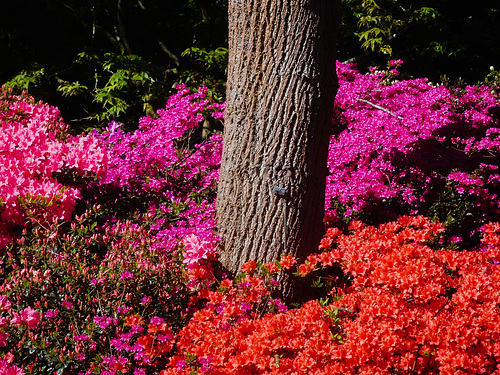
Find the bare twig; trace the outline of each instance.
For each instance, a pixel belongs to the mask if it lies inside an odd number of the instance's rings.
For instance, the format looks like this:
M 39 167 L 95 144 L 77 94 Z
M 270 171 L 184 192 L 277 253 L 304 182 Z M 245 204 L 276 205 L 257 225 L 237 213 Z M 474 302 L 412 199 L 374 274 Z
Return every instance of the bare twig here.
M 357 315 L 357 312 L 351 309 L 344 307 L 338 307 L 334 308 L 334 310 L 347 312 L 348 313 L 353 315 Z
M 157 41 L 162 50 L 172 59 L 176 66 L 178 66 L 180 65 L 180 61 L 178 57 L 168 49 L 164 43 L 160 40 L 158 39 Z
M 403 120 L 403 117 L 385 108 L 373 103 L 369 101 L 364 99 L 359 98 L 355 100 L 371 105 L 370 106 L 383 111 L 390 114 L 391 115 L 396 117 L 401 120 Z

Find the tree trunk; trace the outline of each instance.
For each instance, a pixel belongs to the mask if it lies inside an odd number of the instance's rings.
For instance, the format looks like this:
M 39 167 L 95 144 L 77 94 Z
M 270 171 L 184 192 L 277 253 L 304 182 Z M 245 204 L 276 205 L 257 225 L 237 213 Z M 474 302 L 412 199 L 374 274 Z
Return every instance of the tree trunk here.
M 336 64 L 336 48 L 337 28 L 340 11 L 339 0 L 229 0 L 229 59 L 223 153 L 217 202 L 218 231 L 221 238 L 220 259 L 224 266 L 234 272 L 239 271 L 243 263 L 249 260 L 274 261 L 282 254 L 291 254 L 302 259 L 317 249 L 324 230 L 323 224 L 328 145 L 331 132 L 334 100 L 337 89 Z

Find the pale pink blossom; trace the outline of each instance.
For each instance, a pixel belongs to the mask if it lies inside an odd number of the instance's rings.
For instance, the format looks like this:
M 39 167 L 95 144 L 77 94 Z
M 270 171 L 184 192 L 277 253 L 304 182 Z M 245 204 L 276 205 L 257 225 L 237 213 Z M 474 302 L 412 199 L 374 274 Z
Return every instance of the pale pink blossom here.
M 183 263 L 185 263 L 188 268 L 193 268 L 198 265 L 200 261 L 212 259 L 215 255 L 215 250 L 212 243 L 205 241 L 200 240 L 199 237 L 193 234 L 189 234 L 191 235 L 186 236 L 183 241 L 185 250 Z

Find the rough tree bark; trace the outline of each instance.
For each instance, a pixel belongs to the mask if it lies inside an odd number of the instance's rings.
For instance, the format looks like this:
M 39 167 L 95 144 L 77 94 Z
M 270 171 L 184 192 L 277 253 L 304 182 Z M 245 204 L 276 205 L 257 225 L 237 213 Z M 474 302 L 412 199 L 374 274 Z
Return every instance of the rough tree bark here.
M 328 145 L 332 126 L 333 104 L 337 89 L 336 64 L 336 50 L 337 28 L 340 11 L 339 0 L 229 0 L 229 60 L 223 154 L 217 200 L 218 231 L 222 239 L 220 252 L 222 264 L 233 272 L 239 271 L 243 263 L 249 260 L 274 261 L 282 254 L 291 254 L 301 258 L 316 250 L 324 230 L 323 223 Z

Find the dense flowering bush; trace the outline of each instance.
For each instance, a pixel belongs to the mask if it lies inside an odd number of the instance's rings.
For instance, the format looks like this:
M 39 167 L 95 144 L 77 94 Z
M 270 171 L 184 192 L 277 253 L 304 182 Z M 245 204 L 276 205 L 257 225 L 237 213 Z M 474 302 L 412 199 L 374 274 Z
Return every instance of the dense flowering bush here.
M 204 118 L 203 114 L 221 118 L 221 106 L 210 102 L 206 97 L 207 90 L 203 88 L 194 93 L 180 85 L 177 93 L 170 97 L 165 108 L 158 111 L 158 118 L 143 117 L 140 121 L 138 131 L 127 133 L 120 129 L 121 124 L 111 123 L 107 131 L 100 135 L 102 142 L 111 151 L 107 175 L 103 183 L 116 185 L 141 194 L 151 191 L 156 192 L 184 194 L 197 191 L 210 185 L 218 176 L 214 171 L 218 171 L 222 142 L 220 132 L 211 136 L 209 142 L 205 142 L 192 148 L 188 147 L 190 138 L 195 139 L 195 132 Z
M 330 146 L 327 215 L 328 228 L 319 250 L 301 264 L 288 254 L 275 263 L 247 262 L 238 276 L 231 280 L 216 266 L 215 195 L 222 145 L 220 132 L 203 139 L 201 123 L 208 118 L 222 119 L 224 106 L 209 101 L 205 88 L 193 93 L 181 86 L 156 118 L 144 117 L 134 132 L 124 132 L 119 123 L 111 123 L 106 130 L 72 138 L 55 108 L 4 92 L 0 100 L 1 137 L 0 142 L 0 236 L 4 250 L 0 255 L 0 373 L 13 374 L 234 374 L 321 374 L 500 373 L 499 293 L 500 229 L 498 203 L 498 146 L 500 141 L 498 100 L 486 86 L 453 91 L 429 84 L 425 79 L 397 82 L 399 61 L 391 61 L 388 70 L 362 75 L 351 65 L 338 64 L 340 83 L 335 120 L 345 128 L 333 135 Z M 275 288 L 285 272 L 311 281 L 323 297 L 289 309 L 277 297 Z M 450 241 L 474 251 L 456 252 Z M 483 238 L 470 248 L 474 236 Z
M 101 134 L 93 132 L 105 148 L 109 150 L 108 172 L 105 178 L 87 194 L 91 203 L 95 199 L 112 210 L 112 216 L 123 215 L 124 211 L 133 215 L 138 212 L 145 213 L 146 221 L 162 244 L 165 251 L 175 249 L 183 238 L 189 235 L 195 235 L 207 243 L 215 243 L 217 239 L 213 232 L 215 225 L 215 210 L 214 201 L 222 150 L 222 138 L 220 133 L 211 134 L 204 142 L 200 136 L 200 122 L 206 117 L 221 118 L 224 105 L 210 102 L 207 98 L 207 90 L 203 88 L 193 94 L 181 84 L 176 94 L 169 98 L 165 109 L 158 111 L 158 118 L 145 117 L 141 119 L 138 130 L 128 134 L 120 129 L 120 124 L 111 123 L 108 129 Z
M 412 217 L 404 216 L 395 221 L 375 227 L 356 221 L 350 227 L 352 233 L 345 235 L 336 229 L 329 230 L 321 245 L 322 253 L 310 255 L 306 263 L 299 265 L 297 273 L 307 275 L 336 265 L 341 266 L 344 275 L 324 271 L 321 277 L 332 287 L 329 300 L 311 301 L 296 309 L 267 311 L 261 306 L 273 306 L 264 278 L 256 278 L 247 273 L 237 282 L 223 281 L 220 292 L 209 293 L 209 301 L 205 308 L 197 312 L 178 337 L 176 348 L 180 355 L 174 355 L 162 374 L 189 374 L 196 372 L 214 374 L 429 374 L 449 374 L 462 373 L 487 374 L 500 373 L 500 294 L 500 269 L 497 265 L 500 254 L 500 224 L 490 224 L 485 227 L 483 252 L 458 252 L 430 247 L 444 227 L 421 216 Z M 266 268 L 277 270 L 292 261 L 289 257 Z M 246 264 L 244 270 L 256 266 Z
M 93 174 L 101 176 L 105 173 L 106 153 L 99 147 L 97 139 L 89 135 L 72 137 L 67 134 L 67 127 L 62 123 L 57 108 L 40 103 L 35 103 L 33 99 L 25 95 L 20 97 L 12 96 L 9 90 L 2 88 L 0 92 L 0 242 L 0 248 L 4 248 L 10 243 L 15 225 L 24 226 L 31 222 L 49 222 L 54 219 L 69 220 L 79 193 L 77 188 L 65 186 L 53 177 L 55 173 L 75 173 L 79 175 Z
M 339 120 L 346 129 L 332 138 L 329 155 L 329 167 L 331 172 L 327 184 L 329 220 L 334 222 L 344 218 L 349 221 L 357 218 L 376 223 L 395 218 L 402 214 L 421 214 L 442 220 L 455 242 L 466 241 L 475 235 L 479 240 L 479 227 L 491 220 L 498 220 L 500 209 L 498 197 L 499 191 L 500 99 L 489 86 L 477 86 L 451 90 L 443 86 L 434 86 L 425 79 L 395 81 L 401 61 L 391 61 L 387 71 L 372 70 L 371 74 L 364 75 L 357 72 L 352 64 L 337 64 L 340 86 L 337 98 Z
M 309 262 L 326 265 L 336 262 L 342 264 L 345 272 L 351 276 L 350 283 L 340 290 L 336 290 L 340 298 L 327 308 L 343 315 L 343 334 L 346 338 L 338 353 L 342 370 L 346 373 L 406 372 L 451 374 L 459 372 L 481 374 L 490 374 L 500 370 L 499 342 L 500 328 L 497 323 L 499 317 L 500 296 L 498 292 L 500 285 L 500 271 L 498 267 L 499 249 L 495 244 L 498 238 L 498 224 L 491 224 L 485 227 L 484 248 L 482 252 L 458 252 L 440 249 L 436 250 L 429 246 L 443 227 L 422 217 L 402 217 L 397 221 L 376 227 L 365 227 L 361 222 L 353 222 L 351 235 L 337 237 L 324 253 L 310 257 Z
M 2 109 L 2 131 L 12 142 L 12 124 L 21 118 L 43 136 L 43 142 L 26 142 L 24 155 L 41 152 L 44 156 L 38 164 L 27 164 L 18 152 L 15 166 L 20 173 L 29 174 L 34 179 L 44 177 L 62 191 L 73 192 L 72 199 L 67 205 L 58 195 L 54 208 L 64 207 L 63 214 L 58 216 L 48 209 L 51 214 L 20 229 L 17 239 L 8 239 L 11 244 L 2 256 L 0 296 L 8 302 L 9 309 L 5 309 L 1 327 L 0 353 L 4 354 L 1 364 L 6 369 L 27 373 L 88 374 L 149 373 L 162 364 L 173 345 L 173 334 L 183 326 L 198 304 L 195 292 L 211 285 L 215 272 L 211 264 L 215 256 L 213 193 L 220 156 L 221 136 L 216 134 L 200 145 L 190 145 L 185 137 L 193 137 L 202 112 L 218 117 L 223 107 L 204 100 L 205 90 L 193 94 L 181 89 L 169 102 L 157 119 L 144 118 L 135 133 L 124 133 L 115 122 L 102 134 L 94 132 L 85 137 L 70 137 L 55 108 L 40 104 L 30 104 L 30 98 L 5 96 Z M 101 177 L 95 180 L 74 178 L 68 171 L 83 175 L 93 173 Z M 48 189 L 40 191 L 40 201 L 52 200 Z M 34 167 L 51 161 L 50 167 Z M 16 223 L 11 214 L 10 224 Z M 75 208 L 75 199 L 81 198 Z
M 249 374 L 282 373 L 314 373 L 325 366 L 325 359 L 330 357 L 329 351 L 335 347 L 335 341 L 331 339 L 332 327 L 332 320 L 325 316 L 324 309 L 317 301 L 309 302 L 299 309 L 295 309 L 285 313 L 286 309 L 279 301 L 271 299 L 268 294 L 255 300 L 255 292 L 238 299 L 238 292 L 246 288 L 255 287 L 258 293 L 262 293 L 263 279 L 247 277 L 241 280 L 236 288 L 228 283 L 222 285 L 228 289 L 223 293 L 215 293 L 211 295 L 207 307 L 197 313 L 179 336 L 176 349 L 182 354 L 171 357 L 168 367 L 159 374 L 190 374 L 194 371 L 213 374 Z
M 3 344 L 20 364 L 32 364 L 23 368 L 28 373 L 52 373 L 59 370 L 70 374 L 85 373 L 113 374 L 134 371 L 139 374 L 162 363 L 162 357 L 172 349 L 173 330 L 180 330 L 191 312 L 188 308 L 193 280 L 184 270 L 180 252 L 165 257 L 152 233 L 140 225 L 127 221 L 108 226 L 102 235 L 92 231 L 92 219 L 100 208 L 95 207 L 73 222 L 69 231 L 65 233 L 55 226 L 49 229 L 52 233 L 40 231 L 31 240 L 35 242 L 30 245 L 18 242 L 18 254 L 8 252 L 3 265 L 4 282 L 0 289 L 0 295 L 15 306 L 11 313 L 14 318 L 5 322 Z M 206 269 L 209 259 L 192 260 L 190 269 L 196 274 L 198 268 Z

